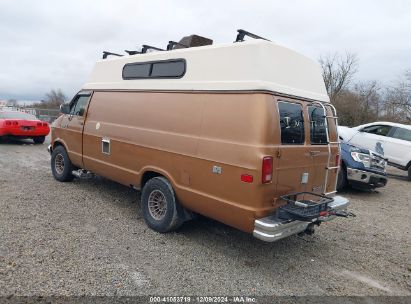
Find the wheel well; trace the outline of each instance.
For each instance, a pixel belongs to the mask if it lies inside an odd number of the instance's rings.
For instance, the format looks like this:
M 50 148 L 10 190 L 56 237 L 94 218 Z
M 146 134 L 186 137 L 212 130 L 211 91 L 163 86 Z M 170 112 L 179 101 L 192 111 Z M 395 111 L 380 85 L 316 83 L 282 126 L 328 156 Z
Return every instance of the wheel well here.
M 152 171 L 145 171 L 143 175 L 141 181 L 140 186 L 141 184 L 141 189 L 143 189 L 146 183 L 151 179 L 158 176 L 164 177 L 164 176 L 156 172 Z
M 411 161 L 409 161 L 406 167 L 406 171 L 407 170 L 411 167 Z
M 64 148 L 64 146 L 61 142 L 57 141 L 53 144 L 53 149 L 54 149 L 58 146 L 63 146 Z

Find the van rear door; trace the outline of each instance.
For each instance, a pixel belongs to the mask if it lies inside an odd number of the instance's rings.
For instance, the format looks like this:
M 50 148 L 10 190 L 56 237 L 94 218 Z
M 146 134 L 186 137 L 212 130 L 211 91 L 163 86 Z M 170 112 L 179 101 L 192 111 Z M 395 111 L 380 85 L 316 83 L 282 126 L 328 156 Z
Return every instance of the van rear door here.
M 278 108 L 278 114 L 280 125 L 280 133 L 281 143 L 278 147 L 277 155 L 277 159 L 275 171 L 277 183 L 277 193 L 282 194 L 288 194 L 294 192 L 311 191 L 314 173 L 312 157 L 310 153 L 311 146 L 306 144 L 306 129 L 308 125 L 305 113 L 305 102 L 295 101 L 289 101 L 284 99 L 280 99 L 277 104 Z
M 337 141 L 337 136 L 335 120 L 333 117 L 332 110 L 327 106 L 325 107 L 328 113 L 324 113 L 324 109 L 319 103 L 307 103 L 308 116 L 309 120 L 309 131 L 310 133 L 308 145 L 310 145 L 310 153 L 313 165 L 312 188 L 308 190 L 320 194 L 326 194 L 335 190 L 336 177 L 339 169 L 327 169 L 338 165 L 339 159 L 339 153 Z M 327 180 L 327 185 L 324 184 Z

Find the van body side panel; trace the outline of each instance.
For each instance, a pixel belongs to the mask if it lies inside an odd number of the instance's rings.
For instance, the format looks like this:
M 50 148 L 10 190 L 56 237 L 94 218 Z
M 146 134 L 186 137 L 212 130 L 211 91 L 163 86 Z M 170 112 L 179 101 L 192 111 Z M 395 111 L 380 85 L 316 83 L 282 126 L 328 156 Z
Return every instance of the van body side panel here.
M 194 156 L 197 148 L 198 134 L 200 128 L 201 118 L 202 100 L 193 100 L 188 94 L 176 94 L 172 95 L 161 93 L 105 92 L 95 92 L 89 107 L 88 116 L 84 132 L 84 162 L 86 168 L 106 177 L 120 182 L 126 185 L 137 185 L 142 167 L 148 165 L 157 166 L 162 162 L 157 159 L 145 160 L 142 154 L 141 148 L 152 149 L 179 154 Z M 102 138 L 110 139 L 110 155 L 102 153 Z M 169 162 L 172 160 L 167 158 L 163 161 Z
M 84 130 L 84 168 L 125 185 L 134 185 L 138 186 L 143 173 L 149 169 L 160 173 L 169 178 L 182 205 L 186 208 L 248 232 L 252 231 L 255 218 L 265 215 L 273 209 L 272 198 L 275 193 L 275 182 L 271 185 L 261 185 L 261 165 L 263 156 L 273 154 L 276 148 L 271 142 L 269 149 L 265 145 L 268 131 L 272 136 L 274 131 L 267 127 L 267 123 L 272 123 L 273 118 L 267 111 L 272 99 L 271 95 L 258 93 L 235 94 L 144 93 L 138 92 L 103 92 L 95 91 L 90 103 Z M 110 155 L 102 153 L 102 138 L 110 139 Z M 253 184 L 241 182 L 241 174 L 251 174 L 254 178 Z M 215 166 L 220 167 L 221 175 L 212 171 Z

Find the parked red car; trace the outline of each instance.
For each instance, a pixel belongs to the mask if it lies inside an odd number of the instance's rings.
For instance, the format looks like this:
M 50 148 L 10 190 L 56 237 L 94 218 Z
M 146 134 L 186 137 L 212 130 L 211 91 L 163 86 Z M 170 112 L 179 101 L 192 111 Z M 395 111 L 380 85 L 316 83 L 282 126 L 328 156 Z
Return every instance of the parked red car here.
M 16 111 L 0 111 L 0 139 L 4 137 L 25 138 L 32 138 L 35 144 L 40 144 L 44 143 L 45 137 L 49 134 L 50 130 L 49 124 L 47 122 L 39 120 L 33 115 L 24 112 Z

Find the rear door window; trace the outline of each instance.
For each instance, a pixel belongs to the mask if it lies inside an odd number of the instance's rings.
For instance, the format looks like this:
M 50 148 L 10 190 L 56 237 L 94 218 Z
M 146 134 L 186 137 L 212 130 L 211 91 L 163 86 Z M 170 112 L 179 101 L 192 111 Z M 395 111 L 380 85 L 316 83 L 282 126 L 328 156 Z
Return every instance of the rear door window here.
M 308 109 L 309 113 L 310 125 L 310 138 L 311 144 L 327 144 L 327 131 L 324 110 L 322 107 L 314 106 L 309 106 Z
M 281 101 L 282 102 L 278 102 L 279 113 L 280 117 L 281 139 L 282 144 L 304 144 L 304 122 L 302 105 L 301 104 L 285 102 Z
M 403 140 L 410 141 L 411 143 L 411 130 L 406 129 L 402 128 L 397 128 L 391 137 Z

